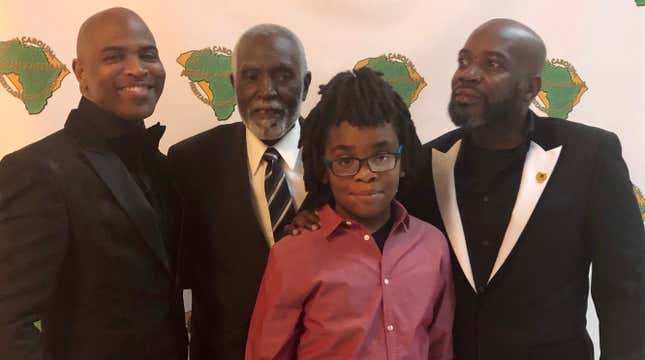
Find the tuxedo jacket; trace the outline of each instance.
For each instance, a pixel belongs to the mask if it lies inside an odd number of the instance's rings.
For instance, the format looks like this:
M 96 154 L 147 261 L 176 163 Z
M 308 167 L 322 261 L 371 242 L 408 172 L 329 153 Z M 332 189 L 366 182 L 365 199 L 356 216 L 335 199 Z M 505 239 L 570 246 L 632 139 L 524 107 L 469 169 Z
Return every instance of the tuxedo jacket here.
M 602 360 L 645 359 L 645 240 L 644 229 L 618 139 L 613 133 L 555 118 L 540 118 L 531 113 L 533 128 L 514 207 L 488 284 L 480 291 L 475 290 L 471 266 L 456 194 L 454 168 L 465 132 L 461 129 L 454 130 L 423 146 L 427 160 L 420 187 L 406 203 L 411 213 L 442 228 L 450 242 L 453 260 L 457 305 L 454 331 L 456 359 L 461 360 L 502 360 L 537 359 L 560 360 L 593 360 L 593 347 L 586 329 L 586 315 L 589 287 L 589 269 L 592 264 L 591 291 L 600 323 L 600 343 Z
M 192 289 L 192 324 L 190 354 L 191 360 L 218 359 L 243 359 L 250 321 L 269 252 L 269 246 L 264 236 L 252 202 L 253 193 L 250 182 L 245 127 L 242 122 L 219 126 L 178 143 L 169 149 L 170 167 L 185 204 L 184 219 L 181 234 L 185 257 L 182 278 L 185 282 L 184 286 Z
M 163 242 L 152 208 L 120 159 L 98 140 L 86 120 L 90 115 L 73 109 L 63 129 L 4 158 L 0 163 L 0 358 L 4 360 L 44 359 L 63 360 L 114 359 L 140 360 L 145 359 L 185 359 L 186 338 L 183 322 L 183 304 L 174 269 L 174 253 Z M 164 161 L 160 152 L 157 160 Z

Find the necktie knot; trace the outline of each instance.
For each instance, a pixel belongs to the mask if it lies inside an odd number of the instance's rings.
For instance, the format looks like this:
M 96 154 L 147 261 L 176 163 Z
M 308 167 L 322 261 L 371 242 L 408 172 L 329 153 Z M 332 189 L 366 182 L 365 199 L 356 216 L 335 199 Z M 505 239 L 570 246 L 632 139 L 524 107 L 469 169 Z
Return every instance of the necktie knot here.
M 272 147 L 268 147 L 262 157 L 269 165 L 272 165 L 275 161 L 280 159 L 280 155 L 278 151 L 274 148 Z

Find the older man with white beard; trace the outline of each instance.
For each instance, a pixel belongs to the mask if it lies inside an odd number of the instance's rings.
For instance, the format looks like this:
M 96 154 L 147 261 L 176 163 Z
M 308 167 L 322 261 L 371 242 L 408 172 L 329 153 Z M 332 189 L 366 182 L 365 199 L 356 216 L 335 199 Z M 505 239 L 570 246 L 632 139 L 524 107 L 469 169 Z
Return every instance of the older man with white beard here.
M 252 27 L 240 37 L 234 51 L 232 82 L 243 122 L 218 126 L 174 145 L 169 152 L 172 171 L 184 199 L 186 211 L 180 233 L 184 251 L 182 277 L 185 287 L 192 289 L 193 297 L 191 359 L 243 359 L 249 323 L 270 247 L 281 237 L 280 231 L 302 204 L 305 197 L 300 150 L 298 146 L 300 134 L 300 104 L 305 100 L 311 79 L 301 42 L 291 31 L 278 25 L 265 24 Z

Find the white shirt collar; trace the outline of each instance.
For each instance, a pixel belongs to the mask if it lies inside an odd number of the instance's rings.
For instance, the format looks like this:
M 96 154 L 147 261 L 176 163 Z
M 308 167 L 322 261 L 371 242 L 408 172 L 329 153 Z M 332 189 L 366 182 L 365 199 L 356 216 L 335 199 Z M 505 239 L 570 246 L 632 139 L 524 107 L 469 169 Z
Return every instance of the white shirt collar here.
M 300 134 L 300 127 L 299 120 L 296 120 L 294 126 L 275 144 L 273 146 L 284 160 L 289 169 L 293 170 L 296 166 L 300 150 L 298 145 Z M 246 143 L 249 164 L 252 175 L 256 174 L 262 162 L 262 157 L 268 146 L 254 135 L 247 127 L 246 129 Z

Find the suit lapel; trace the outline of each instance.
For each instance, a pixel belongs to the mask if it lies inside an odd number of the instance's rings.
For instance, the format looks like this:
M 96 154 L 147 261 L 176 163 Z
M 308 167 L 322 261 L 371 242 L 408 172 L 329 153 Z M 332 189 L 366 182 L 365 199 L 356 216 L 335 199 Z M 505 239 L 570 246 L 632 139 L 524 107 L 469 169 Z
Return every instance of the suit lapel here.
M 88 160 L 98 175 L 111 191 L 118 203 L 133 221 L 144 240 L 149 246 L 167 271 L 171 273 L 168 255 L 166 251 L 158 228 L 154 220 L 156 216 L 149 202 L 145 199 L 144 195 L 127 170 L 125 166 L 117 156 L 113 152 L 90 149 L 86 149 L 81 152 Z
M 459 264 L 471 287 L 475 290 L 474 279 L 470 261 L 464 232 L 457 201 L 454 172 L 454 168 L 461 144 L 461 140 L 457 140 L 448 151 L 444 153 L 436 149 L 432 149 L 432 165 L 433 177 L 438 205 L 448 238 Z
M 541 196 L 544 189 L 549 181 L 554 168 L 558 160 L 562 147 L 562 145 L 547 151 L 531 140 L 524 164 L 520 185 L 511 217 L 502 242 L 499 252 L 489 279 L 489 283 L 495 275 L 500 269 L 508 257 L 515 246 Z

